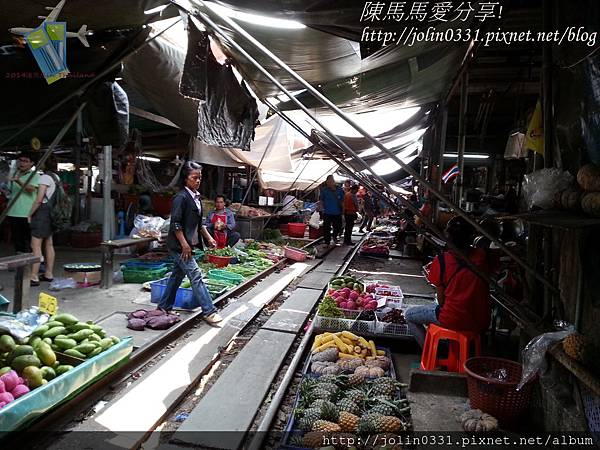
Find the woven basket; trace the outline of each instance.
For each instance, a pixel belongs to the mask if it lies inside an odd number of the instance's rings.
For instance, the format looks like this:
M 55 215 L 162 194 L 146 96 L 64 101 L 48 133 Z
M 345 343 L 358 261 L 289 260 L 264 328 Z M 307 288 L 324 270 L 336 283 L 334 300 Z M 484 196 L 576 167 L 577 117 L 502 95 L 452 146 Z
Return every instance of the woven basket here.
M 471 408 L 478 409 L 495 417 L 503 428 L 515 423 L 526 410 L 530 402 L 535 378 L 527 383 L 521 390 L 517 392 L 516 387 L 520 381 L 522 372 L 522 365 L 516 362 L 500 358 L 486 357 L 476 357 L 468 359 L 464 364 L 465 372 L 467 374 L 468 392 Z M 507 373 L 507 381 L 502 381 L 489 377 L 485 375 L 499 369 L 505 369 Z

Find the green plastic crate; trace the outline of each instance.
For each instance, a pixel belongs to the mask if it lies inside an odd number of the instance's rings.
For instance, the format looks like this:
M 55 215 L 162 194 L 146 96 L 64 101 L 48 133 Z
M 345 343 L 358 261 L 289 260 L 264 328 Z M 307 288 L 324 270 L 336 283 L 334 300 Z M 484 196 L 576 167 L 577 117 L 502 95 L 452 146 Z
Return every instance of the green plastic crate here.
M 123 279 L 125 283 L 144 283 L 150 281 L 154 281 L 164 277 L 168 271 L 168 268 L 154 269 L 145 269 L 131 268 L 123 267 Z
M 225 270 L 214 269 L 209 271 L 208 276 L 209 274 L 209 279 L 221 280 L 236 283 L 234 284 L 239 284 L 244 281 L 244 277 L 238 274 L 232 273 Z

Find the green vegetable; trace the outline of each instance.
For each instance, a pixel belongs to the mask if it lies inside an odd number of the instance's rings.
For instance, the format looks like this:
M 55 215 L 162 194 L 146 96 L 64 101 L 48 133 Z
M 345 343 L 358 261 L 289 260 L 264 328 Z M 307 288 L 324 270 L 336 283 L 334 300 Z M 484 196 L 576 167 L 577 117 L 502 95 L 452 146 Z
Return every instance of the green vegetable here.
M 206 254 L 211 255 L 223 257 L 236 257 L 237 255 L 238 254 L 229 247 L 225 247 L 227 248 L 219 249 L 211 249 L 207 250 Z
M 321 317 L 344 317 L 342 312 L 336 304 L 334 299 L 330 296 L 326 296 L 319 305 L 318 312 Z

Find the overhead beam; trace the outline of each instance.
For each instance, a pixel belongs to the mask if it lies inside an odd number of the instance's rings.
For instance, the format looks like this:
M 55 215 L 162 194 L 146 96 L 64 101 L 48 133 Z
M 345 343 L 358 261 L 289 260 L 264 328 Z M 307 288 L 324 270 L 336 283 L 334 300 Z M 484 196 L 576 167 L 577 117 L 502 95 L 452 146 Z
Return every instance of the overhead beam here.
M 129 110 L 130 114 L 158 123 L 178 129 L 181 128 L 166 118 L 156 114 L 147 111 L 130 105 Z

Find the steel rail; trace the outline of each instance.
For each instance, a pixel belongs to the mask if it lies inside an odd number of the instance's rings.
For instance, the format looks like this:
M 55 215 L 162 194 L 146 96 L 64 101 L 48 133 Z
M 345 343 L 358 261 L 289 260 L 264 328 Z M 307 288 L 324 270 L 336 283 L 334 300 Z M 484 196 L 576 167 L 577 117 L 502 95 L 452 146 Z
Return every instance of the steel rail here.
M 350 125 L 372 144 L 386 154 L 395 162 L 418 181 L 441 201 L 447 204 L 451 210 L 471 224 L 474 228 L 493 242 L 507 255 L 526 271 L 532 275 L 552 291 L 560 293 L 559 289 L 501 242 L 494 236 L 486 230 L 458 206 L 456 205 L 428 181 L 422 178 L 419 173 L 399 158 L 343 112 L 337 106 L 294 71 L 287 64 L 274 54 L 233 20 L 221 12 L 210 9 L 203 0 L 190 0 L 200 5 L 217 16 L 254 46 L 263 54 L 273 61 L 292 77 L 301 84 L 317 99 Z M 198 10 L 195 15 L 222 37 L 252 63 L 256 62 L 239 44 L 232 39 L 213 21 L 202 11 Z M 271 79 L 264 68 L 258 64 L 257 68 Z M 279 88 L 283 88 L 280 83 L 277 83 Z
M 202 310 L 194 313 L 184 320 L 172 327 L 166 332 L 153 341 L 136 349 L 128 361 L 93 384 L 72 398 L 46 414 L 27 428 L 27 431 L 36 432 L 50 432 L 49 426 L 57 423 L 62 419 L 75 407 L 85 401 L 91 399 L 105 388 L 129 375 L 133 371 L 145 366 L 152 356 L 164 350 L 167 344 L 178 338 L 188 331 L 195 325 L 202 315 Z M 277 263 L 217 298 L 213 303 L 217 305 L 243 293 L 255 283 L 262 280 L 273 272 L 284 267 L 288 260 L 285 258 Z M 302 248 L 308 248 L 317 243 L 319 239 L 312 241 Z

